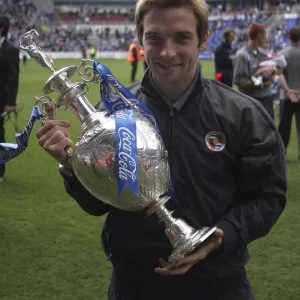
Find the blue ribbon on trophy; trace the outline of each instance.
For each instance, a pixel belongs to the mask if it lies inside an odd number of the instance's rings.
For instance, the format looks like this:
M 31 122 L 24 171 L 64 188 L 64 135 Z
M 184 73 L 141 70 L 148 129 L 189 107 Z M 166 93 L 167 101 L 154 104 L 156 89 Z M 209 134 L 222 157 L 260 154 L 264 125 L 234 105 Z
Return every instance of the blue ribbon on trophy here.
M 123 190 L 128 187 L 138 196 L 138 164 L 137 149 L 136 126 L 136 121 L 134 111 L 131 106 L 126 103 L 124 99 L 130 103 L 138 107 L 140 113 L 148 119 L 155 127 L 159 133 L 159 129 L 155 119 L 150 110 L 140 101 L 124 86 L 116 79 L 108 68 L 96 61 L 93 61 L 93 68 L 100 76 L 101 81 L 100 90 L 101 98 L 105 107 L 110 113 L 114 115 L 116 130 L 116 157 L 118 185 L 118 196 L 120 196 Z M 170 179 L 168 190 L 163 196 L 169 196 L 177 202 L 173 189 L 172 184 Z M 109 87 L 109 85 L 113 86 L 119 93 L 113 93 Z
M 33 128 L 35 122 L 43 117 L 38 107 L 39 106 L 34 106 L 29 121 L 24 130 L 23 133 L 19 134 L 19 133 L 15 134 L 15 136 L 17 144 L 9 143 L 0 143 L 0 146 L 4 147 L 7 150 L 0 151 L 0 165 L 4 164 L 24 152 L 28 145 L 28 141 Z
M 139 109 L 140 113 L 146 117 L 155 127 L 159 131 L 156 121 L 152 114 L 152 112 L 129 91 L 129 89 L 122 85 L 113 75 L 109 69 L 105 66 L 94 60 L 93 64 L 93 68 L 96 73 L 97 71 L 103 81 L 100 87 L 101 96 L 102 98 L 103 94 L 109 96 L 103 102 L 106 108 L 111 112 L 119 110 L 128 107 L 124 101 L 124 98 L 120 97 L 116 97 L 113 99 L 109 98 L 111 94 L 110 92 L 109 85 L 110 84 L 126 98 L 131 104 L 135 104 Z
M 108 68 L 95 61 L 93 64 L 94 71 L 98 72 L 101 77 L 100 92 L 102 101 L 105 107 L 110 113 L 114 115 L 115 124 L 116 128 L 115 132 L 116 144 L 116 162 L 118 186 L 118 196 L 120 196 L 125 188 L 128 187 L 138 196 L 138 164 L 137 149 L 136 126 L 136 122 L 134 110 L 129 106 L 127 107 L 121 97 L 116 94 L 112 95 L 109 85 L 111 83 L 113 87 L 122 86 L 116 81 L 112 83 L 111 82 L 112 74 Z

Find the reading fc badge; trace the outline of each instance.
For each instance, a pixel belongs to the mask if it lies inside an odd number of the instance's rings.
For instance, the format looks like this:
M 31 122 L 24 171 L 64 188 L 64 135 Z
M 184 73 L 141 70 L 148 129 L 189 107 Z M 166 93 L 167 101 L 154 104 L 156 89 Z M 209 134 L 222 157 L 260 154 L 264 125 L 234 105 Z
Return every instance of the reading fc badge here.
M 223 133 L 216 131 L 212 131 L 207 134 L 205 138 L 205 142 L 207 146 L 211 151 L 218 152 L 222 151 L 225 147 L 226 145 L 226 141 L 225 136 Z

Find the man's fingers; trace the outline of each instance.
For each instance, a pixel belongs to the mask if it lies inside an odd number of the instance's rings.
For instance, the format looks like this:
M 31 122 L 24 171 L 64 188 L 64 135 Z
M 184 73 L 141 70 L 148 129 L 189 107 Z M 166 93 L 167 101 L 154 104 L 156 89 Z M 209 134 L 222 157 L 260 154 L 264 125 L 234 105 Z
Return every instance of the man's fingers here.
M 298 95 L 297 95 L 293 92 L 288 92 L 288 97 L 291 101 L 295 103 L 299 101 Z
M 71 123 L 69 121 L 59 120 L 49 120 L 44 126 L 39 129 L 36 133 L 37 138 L 39 138 L 46 134 L 47 132 L 56 126 L 62 127 L 65 128 L 69 128 L 71 127 Z
M 161 275 L 169 276 L 172 275 L 183 275 L 194 265 L 192 264 L 188 264 L 190 265 L 186 265 L 174 268 L 175 269 L 161 268 L 155 268 L 155 272 Z
M 222 230 L 218 228 L 217 228 L 215 232 L 214 231 L 214 235 L 219 237 L 223 237 L 224 233 L 223 234 L 223 230 Z
M 60 140 L 64 139 L 65 137 L 64 133 L 61 131 L 57 131 L 53 133 L 49 138 L 45 139 L 45 142 L 43 143 L 40 142 L 40 145 L 45 149 L 50 146 L 53 145 L 57 144 Z
M 176 267 L 179 266 L 188 264 L 192 264 L 196 263 L 201 260 L 205 259 L 209 253 L 216 249 L 222 243 L 222 239 L 217 237 L 213 237 L 210 241 L 202 245 L 200 245 L 199 249 L 198 249 L 193 253 L 187 256 L 182 259 L 177 263 Z
M 39 145 L 43 147 L 47 142 L 48 144 L 50 143 L 54 144 L 59 141 L 56 139 L 52 139 L 53 134 L 54 135 L 57 136 L 58 132 L 61 136 L 62 137 L 70 137 L 69 128 L 57 126 L 56 126 L 52 128 L 39 138 Z
M 66 159 L 66 153 L 65 149 L 69 147 L 73 144 L 71 139 L 64 137 L 55 144 L 50 144 L 44 147 L 45 150 L 58 160 L 61 161 L 65 161 Z
M 216 249 L 221 245 L 223 236 L 223 232 L 221 229 L 217 228 L 213 234 L 202 244 L 200 244 L 199 248 L 194 251 L 193 253 L 189 254 L 186 256 L 181 258 L 174 267 L 174 268 L 188 264 L 194 264 L 201 260 L 205 259 L 208 254 Z M 160 262 L 163 267 L 164 265 L 161 260 Z
M 223 232 L 221 229 L 217 228 L 213 234 L 193 253 L 190 254 L 185 257 L 183 257 L 179 260 L 175 266 L 169 268 L 165 267 L 166 263 L 164 259 L 158 259 L 162 267 L 155 268 L 155 272 L 156 272 L 162 275 L 182 275 L 186 273 L 190 268 L 201 260 L 205 259 L 207 255 L 217 249 L 222 244 Z

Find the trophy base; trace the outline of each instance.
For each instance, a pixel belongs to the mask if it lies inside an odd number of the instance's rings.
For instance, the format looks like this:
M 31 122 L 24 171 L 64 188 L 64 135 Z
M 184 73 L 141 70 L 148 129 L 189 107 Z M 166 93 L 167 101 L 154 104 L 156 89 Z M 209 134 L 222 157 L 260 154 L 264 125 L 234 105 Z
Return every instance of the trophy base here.
M 172 251 L 171 255 L 168 258 L 168 260 L 164 266 L 166 268 L 170 268 L 176 265 L 177 263 L 181 258 L 181 257 L 191 253 L 199 246 L 204 242 L 211 237 L 212 234 L 216 231 L 217 227 L 203 227 L 202 229 L 198 230 L 194 233 L 188 238 L 178 244 L 176 248 Z

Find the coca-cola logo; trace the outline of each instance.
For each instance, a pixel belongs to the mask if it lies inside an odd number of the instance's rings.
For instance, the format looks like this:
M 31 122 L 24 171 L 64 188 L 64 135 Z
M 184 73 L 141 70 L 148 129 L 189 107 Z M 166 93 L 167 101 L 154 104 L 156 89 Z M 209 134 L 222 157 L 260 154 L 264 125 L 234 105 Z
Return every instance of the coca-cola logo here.
M 119 142 L 118 149 L 119 147 L 118 159 L 118 163 L 119 165 L 118 170 L 119 174 L 119 179 L 124 181 L 130 179 L 135 182 L 137 178 L 134 174 L 135 174 L 137 167 L 137 166 L 136 162 L 133 156 L 133 151 L 132 146 L 136 139 L 135 136 L 132 131 L 125 127 L 120 127 L 118 130 Z

